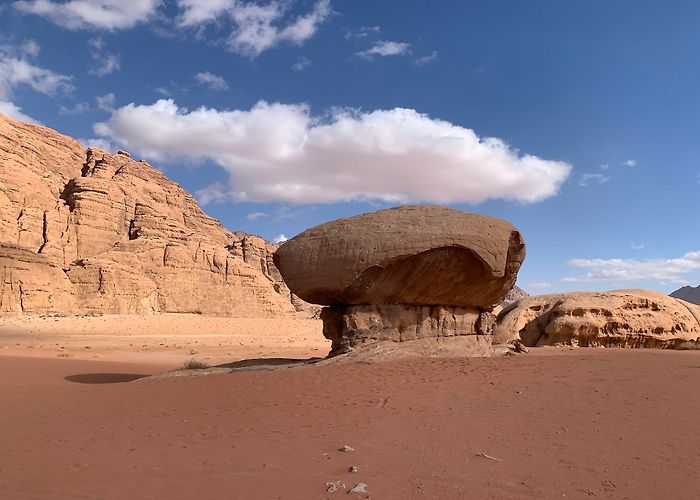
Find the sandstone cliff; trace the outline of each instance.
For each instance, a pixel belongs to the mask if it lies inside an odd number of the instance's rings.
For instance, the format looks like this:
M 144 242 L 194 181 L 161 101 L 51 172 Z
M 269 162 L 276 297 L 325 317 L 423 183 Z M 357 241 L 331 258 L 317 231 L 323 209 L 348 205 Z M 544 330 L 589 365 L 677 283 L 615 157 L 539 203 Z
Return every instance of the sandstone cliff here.
M 304 304 L 290 293 L 272 261 L 275 246 L 258 237 L 229 231 L 201 210 L 192 196 L 146 162 L 133 160 L 123 151 L 115 155 L 93 148 L 85 151 L 78 142 L 47 128 L 14 121 L 0 114 L 0 313 L 130 313 L 175 312 L 251 316 L 266 316 L 293 312 Z

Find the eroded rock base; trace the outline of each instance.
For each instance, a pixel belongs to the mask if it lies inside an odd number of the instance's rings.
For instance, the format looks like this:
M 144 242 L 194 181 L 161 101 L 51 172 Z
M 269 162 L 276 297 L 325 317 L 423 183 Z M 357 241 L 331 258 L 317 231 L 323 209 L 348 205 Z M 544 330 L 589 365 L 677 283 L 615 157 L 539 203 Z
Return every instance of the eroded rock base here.
M 408 343 L 419 347 L 415 354 L 419 355 L 433 351 L 448 351 L 444 355 L 468 355 L 474 346 L 490 346 L 494 317 L 491 313 L 472 308 L 465 308 L 442 306 L 425 306 L 394 304 L 377 304 L 372 305 L 334 306 L 325 307 L 321 312 L 324 336 L 332 341 L 331 356 L 344 354 L 382 342 L 407 343 L 401 346 L 394 346 L 398 349 L 408 349 Z

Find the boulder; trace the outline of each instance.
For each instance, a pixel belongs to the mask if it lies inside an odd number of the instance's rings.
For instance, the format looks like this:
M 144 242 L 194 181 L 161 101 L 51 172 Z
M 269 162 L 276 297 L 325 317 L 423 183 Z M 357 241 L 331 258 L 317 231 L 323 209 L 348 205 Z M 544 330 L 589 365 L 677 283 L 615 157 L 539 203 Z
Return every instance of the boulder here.
M 512 344 L 518 340 L 528 347 L 541 346 L 570 345 L 577 346 L 683 348 L 700 348 L 700 307 L 656 292 L 641 290 L 620 290 L 608 292 L 579 292 L 528 297 L 504 309 L 497 317 L 493 338 L 495 344 Z
M 272 262 L 272 253 L 277 247 L 258 237 L 230 231 L 202 211 L 193 197 L 146 161 L 136 161 L 123 151 L 114 154 L 95 148 L 85 151 L 78 142 L 47 128 L 15 121 L 0 115 L 0 245 L 0 270 L 4 287 L 0 312 L 24 314 L 45 313 L 114 313 L 191 312 L 206 314 L 250 316 L 271 316 L 292 313 L 308 306 L 291 294 Z
M 307 301 L 327 306 L 321 312 L 325 336 L 332 341 L 331 356 L 371 349 L 374 356 L 423 355 L 484 355 L 490 353 L 493 316 L 490 311 L 512 288 L 525 255 L 525 248 L 520 232 L 505 221 L 448 208 L 432 206 L 403 206 L 330 222 L 308 230 L 280 246 L 274 254 L 274 262 L 293 293 Z M 387 344 L 404 345 L 400 350 Z
M 443 305 L 489 309 L 500 302 L 512 288 L 525 255 L 525 245 L 519 232 L 509 222 L 440 206 L 402 206 L 325 223 L 305 231 L 282 245 L 274 254 L 274 261 L 292 292 L 307 302 L 323 305 L 384 304 Z

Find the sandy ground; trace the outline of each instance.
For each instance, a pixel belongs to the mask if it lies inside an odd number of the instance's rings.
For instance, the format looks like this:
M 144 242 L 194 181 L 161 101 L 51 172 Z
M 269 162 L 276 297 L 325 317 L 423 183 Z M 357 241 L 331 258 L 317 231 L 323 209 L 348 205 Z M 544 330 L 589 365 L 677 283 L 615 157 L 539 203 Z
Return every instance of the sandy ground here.
M 179 364 L 187 355 L 178 351 L 191 348 L 214 361 L 232 354 L 228 360 L 265 356 L 273 348 L 279 357 L 294 357 L 306 342 L 305 358 L 324 348 L 317 322 L 263 320 L 247 331 L 243 320 L 219 320 L 236 339 L 226 339 L 204 330 L 193 348 L 195 331 L 175 330 L 186 321 L 174 321 L 167 335 L 123 321 L 121 331 L 90 333 L 101 318 L 89 318 L 90 324 L 76 331 L 60 320 L 32 320 L 33 332 L 7 329 L 0 358 L 0 499 L 331 499 L 335 498 L 420 499 L 560 498 L 696 499 L 700 490 L 700 352 L 637 350 L 549 349 L 515 357 L 451 359 L 407 359 L 384 363 L 301 367 L 272 371 L 238 372 L 198 377 L 136 379 Z M 118 334 L 141 343 L 133 350 L 111 345 L 108 336 Z M 369 495 L 346 494 L 357 483 L 367 483 Z M 341 481 L 347 488 L 327 493 L 326 482 Z M 264 333 L 255 342 L 242 332 Z M 58 357 L 61 345 L 71 357 Z M 284 338 L 295 338 L 290 345 L 279 345 Z M 337 451 L 346 444 L 354 451 Z
M 193 359 L 212 365 L 237 360 L 264 357 L 280 357 L 291 358 L 324 357 L 330 349 L 330 342 L 323 338 L 321 321 L 309 319 L 306 313 L 286 319 L 257 319 L 220 317 L 180 314 L 170 314 L 143 316 L 121 315 L 82 317 L 56 317 L 0 318 L 0 354 L 19 356 L 137 362 L 160 365 L 169 369 L 181 366 L 186 360 Z

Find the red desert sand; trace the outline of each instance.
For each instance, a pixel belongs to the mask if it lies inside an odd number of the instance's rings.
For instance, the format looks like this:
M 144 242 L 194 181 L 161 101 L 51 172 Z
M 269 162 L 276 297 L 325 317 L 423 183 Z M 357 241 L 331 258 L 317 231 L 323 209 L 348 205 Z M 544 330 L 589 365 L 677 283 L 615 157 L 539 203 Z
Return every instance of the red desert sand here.
M 540 348 L 519 356 L 495 358 L 405 359 L 375 364 L 343 364 L 248 371 L 203 376 L 137 379 L 177 367 L 189 356 L 212 364 L 246 358 L 275 357 L 309 358 L 325 354 L 328 344 L 322 339 L 318 320 L 251 320 L 204 318 L 175 316 L 156 319 L 171 322 L 170 329 L 142 329 L 157 318 L 121 318 L 134 351 L 114 347 L 123 343 L 110 328 L 97 329 L 99 323 L 111 324 L 114 318 L 3 320 L 4 349 L 0 350 L 0 499 L 317 499 L 350 498 L 401 499 L 576 498 L 696 498 L 700 489 L 700 437 L 697 431 L 700 412 L 700 357 L 697 352 L 649 350 Z M 207 336 L 206 325 L 217 328 L 229 324 L 224 337 Z M 55 325 L 53 343 L 41 328 L 42 323 Z M 367 493 L 346 493 L 360 482 L 367 485 Z M 254 341 L 251 334 L 265 332 Z

